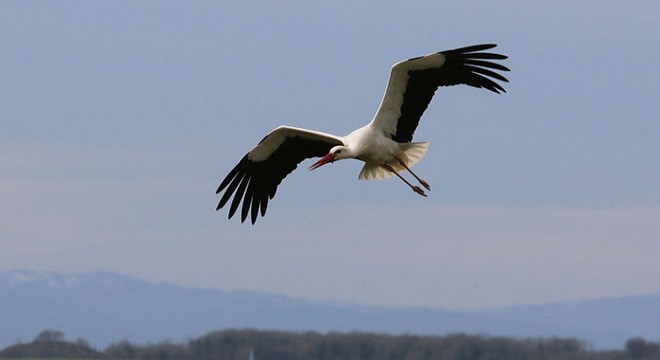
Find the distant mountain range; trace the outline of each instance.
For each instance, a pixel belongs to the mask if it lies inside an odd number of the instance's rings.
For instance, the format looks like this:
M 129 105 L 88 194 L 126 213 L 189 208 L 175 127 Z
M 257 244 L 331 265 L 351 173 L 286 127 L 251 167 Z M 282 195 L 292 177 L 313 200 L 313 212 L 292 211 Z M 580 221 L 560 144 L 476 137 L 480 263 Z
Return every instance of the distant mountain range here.
M 275 294 L 245 291 L 221 291 L 150 282 L 106 271 L 68 274 L 17 270 L 0 273 L 0 349 L 20 341 L 29 342 L 41 331 L 47 328 L 63 331 L 68 339 L 84 338 L 100 350 L 111 343 L 128 340 L 134 343 L 159 342 L 169 340 L 176 342 L 214 330 L 230 328 L 245 328 L 327 332 L 332 331 L 353 331 L 401 334 L 445 335 L 450 333 L 487 334 L 495 336 L 530 337 L 576 337 L 599 349 L 622 348 L 629 338 L 640 337 L 653 341 L 660 341 L 660 294 L 630 297 L 464 311 L 428 308 L 397 308 L 295 299 Z

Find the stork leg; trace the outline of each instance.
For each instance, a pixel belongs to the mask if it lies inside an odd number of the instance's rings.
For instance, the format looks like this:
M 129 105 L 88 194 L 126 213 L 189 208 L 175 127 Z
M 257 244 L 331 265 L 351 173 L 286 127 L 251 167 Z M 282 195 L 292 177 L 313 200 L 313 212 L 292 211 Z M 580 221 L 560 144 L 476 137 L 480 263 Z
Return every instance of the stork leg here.
M 430 191 L 431 189 L 429 184 L 420 178 L 409 168 L 407 166 L 402 160 L 397 157 L 395 157 L 398 162 L 409 172 L 413 175 L 418 182 L 428 190 Z
M 422 196 L 427 197 L 427 196 L 423 190 L 418 186 L 414 186 L 393 169 L 390 165 L 384 163 L 383 167 L 389 171 L 393 173 L 398 177 L 411 188 L 411 189 L 417 193 Z

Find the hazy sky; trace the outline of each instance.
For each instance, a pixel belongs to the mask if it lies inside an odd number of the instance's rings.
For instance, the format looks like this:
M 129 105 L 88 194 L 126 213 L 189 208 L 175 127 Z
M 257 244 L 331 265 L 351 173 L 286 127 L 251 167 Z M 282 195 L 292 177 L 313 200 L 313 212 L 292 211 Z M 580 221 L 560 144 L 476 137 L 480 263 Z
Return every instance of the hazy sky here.
M 570 1 L 466 2 L 462 1 L 196 2 L 3 1 L 0 5 L 0 271 L 17 268 L 69 272 L 105 269 L 152 280 L 221 289 L 253 289 L 317 299 L 338 299 L 372 304 L 466 308 L 660 292 L 660 34 L 658 1 Z M 371 120 L 383 94 L 390 66 L 399 60 L 456 47 L 491 42 L 500 44 L 497 50 L 511 57 L 504 63 L 512 69 L 504 96 L 468 87 L 439 89 L 416 133 L 416 140 L 432 142 L 429 152 L 415 170 L 433 186 L 428 198 L 417 196 L 395 178 L 377 183 L 356 180 L 362 164 L 345 160 L 309 173 L 304 165 L 285 180 L 257 226 L 227 220 L 226 209 L 215 213 L 217 185 L 238 160 L 272 128 L 284 123 L 343 135 Z

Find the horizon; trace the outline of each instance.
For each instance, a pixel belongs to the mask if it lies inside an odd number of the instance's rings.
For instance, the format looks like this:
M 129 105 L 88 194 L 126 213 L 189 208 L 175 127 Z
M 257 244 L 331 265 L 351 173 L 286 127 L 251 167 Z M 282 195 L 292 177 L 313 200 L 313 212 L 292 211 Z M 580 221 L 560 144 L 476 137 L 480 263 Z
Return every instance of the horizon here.
M 305 332 L 355 332 L 397 335 L 406 334 L 441 336 L 458 333 L 483 334 L 494 337 L 523 338 L 576 338 L 593 349 L 619 349 L 628 339 L 641 338 L 656 342 L 660 317 L 652 311 L 660 304 L 660 294 L 619 298 L 591 299 L 568 302 L 517 305 L 499 308 L 461 309 L 407 307 L 386 307 L 379 305 L 296 298 L 261 291 L 237 290 L 231 291 L 185 286 L 169 283 L 159 283 L 103 270 L 69 274 L 16 270 L 11 272 L 0 272 L 0 286 L 7 297 L 0 315 L 4 320 L 0 327 L 0 347 L 18 343 L 45 329 L 59 330 L 74 338 L 84 338 L 98 349 L 125 340 L 141 344 L 175 340 L 179 341 L 221 329 L 254 329 Z

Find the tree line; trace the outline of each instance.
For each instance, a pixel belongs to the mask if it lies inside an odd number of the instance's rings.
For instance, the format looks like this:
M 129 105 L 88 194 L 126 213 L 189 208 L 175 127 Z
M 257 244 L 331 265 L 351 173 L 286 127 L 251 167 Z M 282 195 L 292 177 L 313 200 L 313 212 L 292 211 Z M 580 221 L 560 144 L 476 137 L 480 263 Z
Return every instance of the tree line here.
M 650 342 L 640 338 L 629 339 L 622 350 L 598 351 L 590 349 L 586 343 L 575 339 L 545 338 L 519 339 L 481 335 L 457 334 L 442 336 L 391 335 L 368 333 L 331 333 L 246 330 L 226 330 L 212 332 L 198 338 L 179 343 L 167 341 L 155 344 L 134 344 L 126 340 L 112 344 L 102 351 L 93 349 L 85 339 L 79 339 L 74 342 L 66 341 L 62 332 L 55 330 L 44 330 L 30 343 L 14 345 L 0 351 L 0 358 L 139 359 L 208 359 L 239 360 L 252 358 L 259 360 L 419 360 L 435 359 L 506 360 L 527 359 L 586 360 L 593 359 L 616 360 L 639 359 L 660 359 L 660 343 Z

